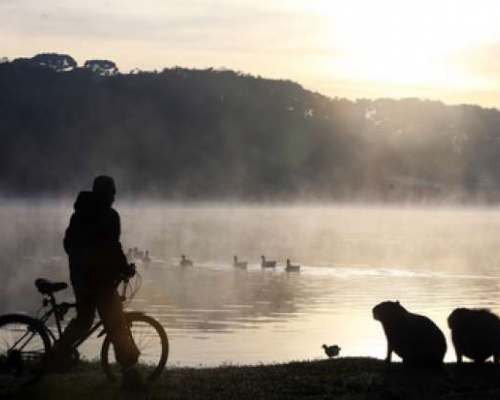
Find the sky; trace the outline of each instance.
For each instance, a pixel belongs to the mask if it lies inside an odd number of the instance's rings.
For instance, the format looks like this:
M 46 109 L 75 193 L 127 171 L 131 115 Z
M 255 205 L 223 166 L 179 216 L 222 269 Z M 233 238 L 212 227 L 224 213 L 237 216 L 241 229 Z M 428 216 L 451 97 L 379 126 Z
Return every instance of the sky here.
M 44 52 L 71 54 L 81 66 L 87 59 L 108 59 L 116 62 L 121 72 L 127 72 L 135 68 L 160 71 L 164 68 L 179 66 L 189 68 L 226 68 L 264 77 L 293 80 L 310 90 L 332 97 L 344 97 L 349 99 L 390 97 L 394 98 L 415 97 L 443 101 L 448 104 L 465 103 L 500 108 L 500 1 L 494 0 L 131 0 L 0 0 L 0 55 L 9 58 L 28 57 Z

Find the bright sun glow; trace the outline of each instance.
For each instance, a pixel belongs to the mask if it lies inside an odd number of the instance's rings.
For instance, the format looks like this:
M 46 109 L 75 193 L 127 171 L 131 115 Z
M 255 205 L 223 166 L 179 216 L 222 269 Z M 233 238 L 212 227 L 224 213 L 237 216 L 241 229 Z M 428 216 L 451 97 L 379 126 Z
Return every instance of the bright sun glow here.
M 329 67 L 338 74 L 346 78 L 383 82 L 389 84 L 441 85 L 478 88 L 488 84 L 483 78 L 470 74 L 461 62 L 467 52 L 476 45 L 489 45 L 500 32 L 498 21 L 500 14 L 500 2 L 487 1 L 435 0 L 408 1 L 398 0 L 382 0 L 374 1 L 352 0 L 348 2 L 321 2 L 322 10 L 331 18 L 332 22 L 329 38 L 332 47 L 342 51 L 342 56 L 331 59 Z

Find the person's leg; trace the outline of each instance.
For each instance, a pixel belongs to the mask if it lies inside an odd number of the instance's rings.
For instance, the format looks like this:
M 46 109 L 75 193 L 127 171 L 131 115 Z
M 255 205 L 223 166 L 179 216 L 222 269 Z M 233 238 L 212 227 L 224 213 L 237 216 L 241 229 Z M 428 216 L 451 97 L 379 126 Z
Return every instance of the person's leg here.
M 61 372 L 66 371 L 72 360 L 72 352 L 71 348 L 76 341 L 82 337 L 91 327 L 95 317 L 95 312 L 96 308 L 92 298 L 81 294 L 75 290 L 75 295 L 77 302 L 76 310 L 77 314 L 69 323 L 59 339 L 55 342 L 53 347 L 49 353 L 45 363 L 45 368 L 47 372 Z
M 57 344 L 59 345 L 69 347 L 84 335 L 91 327 L 95 317 L 96 305 L 96 293 L 89 281 L 81 272 L 87 269 L 86 264 L 78 264 L 70 262 L 71 272 L 71 282 L 73 291 L 75 296 L 76 306 L 76 316 L 70 321 Z
M 137 362 L 140 353 L 135 344 L 131 335 L 129 327 L 125 319 L 125 315 L 122 306 L 121 300 L 116 290 L 112 290 L 104 295 L 99 303 L 97 308 L 105 329 L 113 344 L 117 362 L 124 368 L 128 368 L 134 366 Z
M 69 348 L 73 344 L 85 334 L 92 326 L 95 316 L 96 306 L 90 301 L 81 301 L 84 299 L 77 299 L 76 314 L 75 318 L 72 319 L 67 326 L 58 342 L 58 346 Z

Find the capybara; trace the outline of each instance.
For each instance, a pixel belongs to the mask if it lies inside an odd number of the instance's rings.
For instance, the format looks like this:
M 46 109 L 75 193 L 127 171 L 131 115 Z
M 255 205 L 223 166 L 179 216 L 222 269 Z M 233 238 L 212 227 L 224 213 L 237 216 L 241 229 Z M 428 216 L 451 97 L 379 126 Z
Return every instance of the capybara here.
M 381 322 L 387 339 L 387 351 L 386 362 L 391 362 L 392 352 L 395 352 L 398 356 L 402 358 L 404 364 L 416 366 L 433 366 L 442 364 L 444 356 L 446 352 L 446 342 L 443 332 L 428 318 L 408 311 L 398 302 L 385 301 L 377 305 L 373 308 L 373 318 Z
M 448 318 L 448 325 L 451 329 L 453 346 L 454 345 L 457 358 L 457 363 L 461 363 L 463 356 L 473 360 L 477 363 L 482 363 L 487 359 L 493 355 L 494 361 L 498 365 L 500 356 L 500 318 L 489 310 L 483 309 L 477 309 L 457 308 L 452 312 Z

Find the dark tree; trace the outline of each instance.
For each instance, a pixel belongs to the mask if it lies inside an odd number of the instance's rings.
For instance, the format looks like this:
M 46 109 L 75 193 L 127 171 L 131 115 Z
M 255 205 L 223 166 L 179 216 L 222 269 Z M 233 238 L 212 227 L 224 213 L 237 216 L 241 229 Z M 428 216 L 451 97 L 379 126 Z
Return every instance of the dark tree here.
M 65 72 L 70 71 L 77 67 L 76 61 L 70 56 L 65 54 L 51 53 L 42 53 L 38 54 L 31 58 L 31 62 L 36 65 L 50 68 L 58 72 Z
M 116 65 L 113 61 L 105 60 L 87 60 L 84 64 L 84 69 L 88 69 L 97 74 L 103 76 L 111 76 L 116 75 L 119 71 Z
M 328 97 L 310 91 L 291 81 L 265 79 L 233 71 L 216 69 L 196 70 L 177 67 L 157 72 L 136 71 L 126 74 L 114 73 L 116 66 L 111 60 L 88 60 L 83 68 L 69 68 L 77 64 L 71 57 L 39 55 L 29 59 L 18 59 L 0 64 L 0 135 L 5 152 L 0 159 L 0 195 L 73 192 L 80 182 L 102 170 L 118 178 L 123 192 L 174 198 L 289 199 L 297 196 L 341 200 L 354 198 L 381 201 L 435 200 L 497 202 L 500 198 L 500 111 L 476 106 L 447 106 L 440 102 L 415 99 L 348 100 Z

